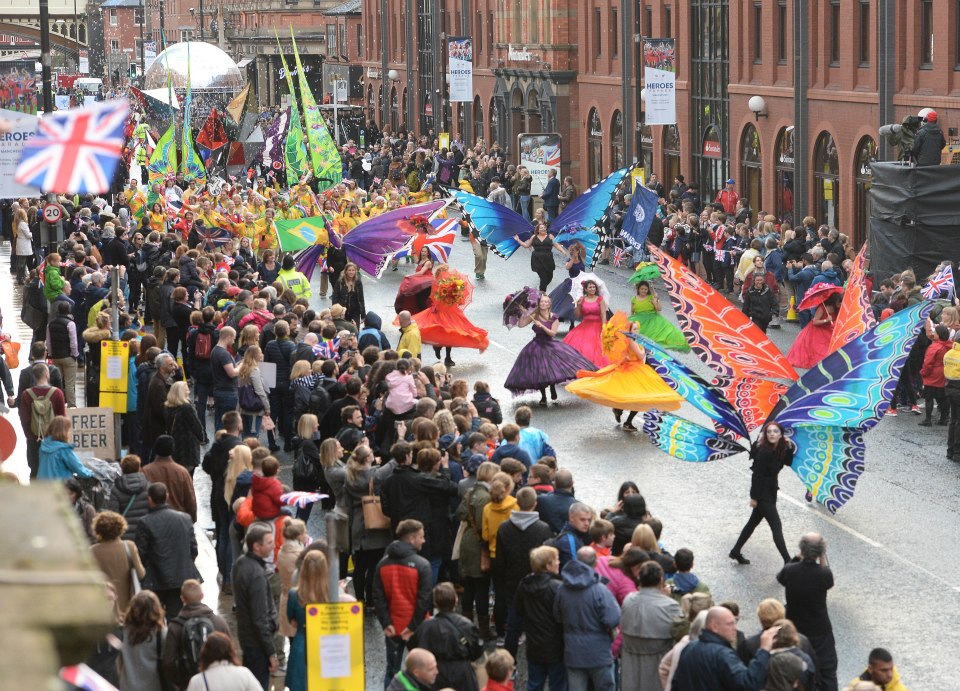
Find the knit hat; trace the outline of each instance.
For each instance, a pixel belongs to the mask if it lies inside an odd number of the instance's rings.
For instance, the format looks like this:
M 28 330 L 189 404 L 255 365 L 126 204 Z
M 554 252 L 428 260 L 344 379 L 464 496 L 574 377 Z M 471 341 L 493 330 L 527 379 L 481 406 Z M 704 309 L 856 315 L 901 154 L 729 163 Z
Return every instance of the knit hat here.
M 113 210 L 111 206 L 107 205 L 103 209 L 100 213 L 100 217 L 103 218 L 103 217 L 114 218 L 115 216 Z
M 101 236 L 104 239 L 111 239 L 115 237 L 115 227 L 113 223 L 109 222 L 104 224 L 103 229 Z
M 92 214 L 92 212 L 90 208 L 86 207 L 80 209 L 79 214 L 80 218 L 90 218 Z

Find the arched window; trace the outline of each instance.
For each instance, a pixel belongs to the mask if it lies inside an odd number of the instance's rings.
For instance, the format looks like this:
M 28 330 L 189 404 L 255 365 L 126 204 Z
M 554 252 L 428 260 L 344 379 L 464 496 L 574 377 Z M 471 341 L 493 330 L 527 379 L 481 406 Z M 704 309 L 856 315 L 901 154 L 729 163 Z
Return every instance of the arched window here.
M 677 175 L 681 174 L 680 167 L 680 155 L 681 157 L 679 131 L 677 125 L 669 125 L 664 127 L 663 136 L 663 148 L 664 162 L 662 179 L 665 188 L 671 187 Z
M 490 104 L 488 112 L 490 121 L 489 128 L 489 139 L 488 144 L 495 142 L 501 143 L 501 147 L 506 149 L 503 143 L 504 139 L 501 131 L 502 123 L 505 119 L 502 109 L 502 101 L 498 102 L 496 98 L 492 98 Z
M 640 154 L 639 161 L 644 170 L 645 178 L 649 179 L 651 174 L 659 172 L 654 168 L 653 159 L 653 134 L 652 129 L 649 125 L 643 124 L 640 129 Z
M 391 114 L 391 128 L 394 133 L 398 131 L 400 119 L 398 95 L 396 87 L 392 87 L 391 90 L 390 100 Z
M 624 138 L 623 125 L 623 117 L 621 111 L 617 110 L 614 113 L 611 124 L 611 160 L 613 170 L 619 170 L 625 166 Z
M 814 195 L 818 222 L 833 227 L 839 227 L 839 159 L 837 146 L 832 135 L 825 131 L 819 135 L 815 146 L 813 163 L 814 183 Z
M 474 139 L 479 139 L 483 138 L 484 129 L 482 104 L 479 96 L 474 98 L 473 109 L 474 133 Z M 472 144 L 476 142 L 471 142 Z
M 543 132 L 541 111 L 539 97 L 537 92 L 533 89 L 528 96 L 527 102 L 526 121 L 526 132 L 531 133 L 538 133 Z
M 703 137 L 700 161 L 699 184 L 699 191 L 703 199 L 714 199 L 719 191 L 724 188 L 726 177 L 726 163 L 722 137 L 719 128 L 713 124 L 706 128 Z
M 747 198 L 752 209 L 762 208 L 762 159 L 760 138 L 754 125 L 748 124 L 744 130 L 741 143 L 741 177 L 739 188 L 741 196 Z
M 794 197 L 794 177 L 795 171 L 793 135 L 794 127 L 790 126 L 781 129 L 776 142 L 776 156 L 775 160 L 776 184 L 775 215 L 789 226 L 795 225 L 793 221 Z
M 86 25 L 82 23 L 79 27 L 79 43 L 87 43 L 87 38 Z
M 865 136 L 860 142 L 857 150 L 856 165 L 854 172 L 855 186 L 855 198 L 856 216 L 851 241 L 855 247 L 863 243 L 866 239 L 870 221 L 870 196 L 869 192 L 872 182 L 872 175 L 871 164 L 876 160 L 877 148 L 877 143 L 871 136 Z
M 603 133 L 602 124 L 597 109 L 594 108 L 589 112 L 587 137 L 588 143 L 588 183 L 591 185 L 602 179 L 604 173 L 603 160 Z

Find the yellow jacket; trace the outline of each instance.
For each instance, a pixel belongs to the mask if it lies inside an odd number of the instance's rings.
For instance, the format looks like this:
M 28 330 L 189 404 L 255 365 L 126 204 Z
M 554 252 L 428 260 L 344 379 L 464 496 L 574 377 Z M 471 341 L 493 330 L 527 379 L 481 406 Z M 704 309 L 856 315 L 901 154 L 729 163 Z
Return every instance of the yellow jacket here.
M 882 686 L 883 691 L 908 691 L 906 686 L 902 682 L 900 678 L 898 669 L 894 666 L 892 678 L 890 682 Z M 853 679 L 849 685 L 852 685 L 859 681 L 869 681 L 870 679 L 868 672 L 866 670 L 863 674 Z
M 421 336 L 419 328 L 415 322 L 411 322 L 409 326 L 401 329 L 401 336 L 396 349 L 398 353 L 404 350 L 409 351 L 415 357 L 419 358 L 421 354 L 422 346 Z
M 289 289 L 293 291 L 297 299 L 304 297 L 308 299 L 312 296 L 312 291 L 309 282 L 303 274 L 293 269 L 281 269 L 278 274 L 278 278 L 285 290 Z
M 491 559 L 496 558 L 496 539 L 499 526 L 509 518 L 511 513 L 516 510 L 517 502 L 513 496 L 508 495 L 502 502 L 496 503 L 492 501 L 484 506 L 482 520 L 482 537 L 488 544 Z

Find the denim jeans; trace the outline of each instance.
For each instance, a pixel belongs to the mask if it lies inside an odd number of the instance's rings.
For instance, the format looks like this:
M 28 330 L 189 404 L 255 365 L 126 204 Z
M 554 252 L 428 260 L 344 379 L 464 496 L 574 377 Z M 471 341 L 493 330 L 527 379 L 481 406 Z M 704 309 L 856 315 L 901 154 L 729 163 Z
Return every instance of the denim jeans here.
M 261 415 L 254 415 L 242 414 L 243 430 L 243 437 L 250 437 L 259 438 L 262 424 L 263 416 Z
M 527 691 L 543 691 L 548 680 L 550 691 L 566 691 L 567 687 L 567 680 L 566 669 L 562 662 L 547 664 L 536 663 L 528 661 L 527 665 L 528 669 L 528 674 Z
M 589 687 L 596 691 L 615 691 L 616 686 L 614 678 L 614 664 L 605 666 L 589 668 L 566 668 L 569 691 L 588 691 Z
M 519 195 L 520 212 L 525 220 L 530 221 L 532 220 L 530 208 L 531 195 Z
M 400 671 L 406 650 L 406 646 L 403 640 L 398 637 L 393 638 L 385 637 L 385 646 L 386 660 L 384 684 L 384 690 L 388 687 L 394 676 Z
M 438 581 L 440 571 L 443 561 L 443 556 L 431 556 L 429 560 L 431 568 L 432 578 L 432 585 L 436 585 Z
M 236 388 L 230 391 L 222 390 L 213 392 L 215 404 L 214 412 L 215 416 L 215 432 L 223 428 L 222 418 L 228 412 L 237 410 L 238 402 L 238 394 Z
M 212 396 L 212 384 L 195 380 L 195 408 L 202 428 L 206 431 L 207 413 L 207 399 Z

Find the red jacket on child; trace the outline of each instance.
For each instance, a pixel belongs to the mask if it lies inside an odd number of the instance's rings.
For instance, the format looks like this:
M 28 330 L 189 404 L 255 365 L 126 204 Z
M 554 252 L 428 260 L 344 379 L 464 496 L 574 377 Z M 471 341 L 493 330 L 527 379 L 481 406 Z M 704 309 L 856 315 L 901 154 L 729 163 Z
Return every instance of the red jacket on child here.
M 946 383 L 944 372 L 944 356 L 953 346 L 953 340 L 944 341 L 934 340 L 928 348 L 925 355 L 923 364 L 920 372 L 922 380 L 924 386 L 937 387 L 945 387 Z

